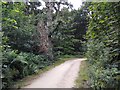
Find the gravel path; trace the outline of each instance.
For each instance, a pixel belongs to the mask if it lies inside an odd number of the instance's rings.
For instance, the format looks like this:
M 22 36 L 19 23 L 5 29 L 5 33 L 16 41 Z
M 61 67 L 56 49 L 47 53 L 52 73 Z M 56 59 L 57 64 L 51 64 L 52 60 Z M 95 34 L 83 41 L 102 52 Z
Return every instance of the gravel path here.
M 80 64 L 82 60 L 86 60 L 84 59 L 75 59 L 67 61 L 60 65 L 55 67 L 55 68 L 52 69 L 44 73 L 39 77 L 32 82 L 31 83 L 31 84 L 23 88 L 70 88 L 74 87 L 74 82 L 76 79 L 78 75 L 79 69 Z

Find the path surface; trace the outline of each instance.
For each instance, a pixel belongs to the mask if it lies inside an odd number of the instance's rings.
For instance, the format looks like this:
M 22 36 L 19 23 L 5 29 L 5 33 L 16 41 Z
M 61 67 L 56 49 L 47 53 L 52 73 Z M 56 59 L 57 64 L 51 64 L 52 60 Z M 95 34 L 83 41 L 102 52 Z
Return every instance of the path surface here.
M 86 60 L 84 59 L 75 59 L 67 61 L 60 65 L 55 67 L 55 68 L 52 69 L 46 72 L 41 75 L 36 79 L 29 85 L 23 88 L 70 88 L 74 87 L 74 80 L 75 82 L 77 75 L 78 77 L 79 67 L 82 60 Z

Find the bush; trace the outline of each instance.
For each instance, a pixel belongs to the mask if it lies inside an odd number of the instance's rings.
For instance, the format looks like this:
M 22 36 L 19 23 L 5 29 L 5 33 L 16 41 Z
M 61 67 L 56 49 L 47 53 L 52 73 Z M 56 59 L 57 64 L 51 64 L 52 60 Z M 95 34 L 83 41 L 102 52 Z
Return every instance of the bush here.
M 33 74 L 38 72 L 38 70 L 43 68 L 53 63 L 51 62 L 53 61 L 49 61 L 47 57 L 43 55 L 36 55 L 32 53 L 22 53 L 24 52 L 18 53 L 18 51 L 8 49 L 4 51 L 3 54 L 3 63 L 2 67 L 4 68 L 2 68 L 3 74 L 2 76 L 3 80 L 3 88 L 6 87 L 8 87 L 12 85 L 12 83 L 13 83 L 18 80 L 25 77 L 26 76 Z
M 120 55 L 119 36 L 120 26 L 120 19 L 119 17 L 120 13 L 118 9 L 119 7 L 120 9 L 120 3 L 109 3 L 105 2 L 107 3 L 91 3 L 92 6 L 89 7 L 90 12 L 91 12 L 90 16 L 90 20 L 87 33 L 87 40 L 88 38 L 87 46 L 88 50 L 87 51 L 87 57 L 89 61 L 89 74 L 90 78 L 91 86 L 92 87 L 96 89 L 107 88 L 120 88 L 120 68 L 119 69 L 120 63 Z

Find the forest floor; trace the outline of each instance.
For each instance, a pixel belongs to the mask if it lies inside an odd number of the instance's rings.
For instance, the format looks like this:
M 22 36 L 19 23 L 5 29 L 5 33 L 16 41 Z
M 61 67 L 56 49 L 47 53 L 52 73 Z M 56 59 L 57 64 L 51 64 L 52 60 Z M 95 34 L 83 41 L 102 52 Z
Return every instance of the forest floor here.
M 29 82 L 29 85 L 28 85 L 22 88 L 72 88 L 74 87 L 76 78 L 78 77 L 79 69 L 81 62 L 82 61 L 86 59 L 83 58 L 79 59 L 78 57 L 77 59 L 73 59 L 66 61 L 63 63 L 48 71 L 43 73 L 44 74 L 40 74 L 39 77 L 38 77 L 32 81 Z

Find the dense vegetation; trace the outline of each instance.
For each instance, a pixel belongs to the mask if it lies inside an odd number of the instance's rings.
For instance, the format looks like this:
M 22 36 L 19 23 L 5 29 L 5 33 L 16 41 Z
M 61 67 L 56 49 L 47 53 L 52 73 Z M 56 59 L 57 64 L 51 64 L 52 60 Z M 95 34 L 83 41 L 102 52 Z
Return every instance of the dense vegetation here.
M 37 73 L 41 69 L 45 68 L 45 67 L 53 64 L 60 57 L 67 55 L 78 55 L 80 56 L 86 54 L 88 60 L 89 70 L 89 81 L 92 88 L 99 89 L 109 87 L 115 88 L 119 88 L 120 80 L 120 47 L 119 43 L 120 37 L 119 30 L 120 32 L 120 12 L 119 7 L 120 9 L 120 3 L 83 3 L 80 9 L 76 10 L 72 9 L 72 5 L 68 3 L 64 2 L 59 2 L 45 3 L 45 7 L 41 9 L 37 8 L 42 6 L 42 3 L 37 1 L 38 2 L 25 2 L 27 3 L 19 2 L 2 2 L 2 32 L 0 33 L 1 37 L 3 34 L 2 41 L 2 45 L 0 46 L 0 50 L 2 50 L 3 57 L 2 58 L 2 75 L 3 85 L 2 83 L 3 88 L 9 87 L 19 80 L 29 75 Z M 63 8 L 60 8 L 62 4 Z
M 85 15 L 86 17 L 85 11 L 83 14 L 82 10 L 75 10 L 69 11 L 71 5 L 65 3 L 65 5 L 69 8 L 63 8 L 62 10 L 56 9 L 57 7 L 52 8 L 52 9 L 57 11 L 55 13 L 51 11 L 48 7 L 49 3 L 46 3 L 46 7 L 42 9 L 40 9 L 36 8 L 41 6 L 41 2 L 31 2 L 27 3 L 9 2 L 2 2 L 2 35 L 3 33 L 2 42 L 2 51 L 3 55 L 2 66 L 2 80 L 3 82 L 2 87 L 5 88 L 9 87 L 15 83 L 13 82 L 15 82 L 29 75 L 37 73 L 39 70 L 45 68 L 45 67 L 53 64 L 58 58 L 63 56 L 66 55 L 75 55 L 79 53 L 81 51 L 81 56 L 82 54 L 82 50 L 78 50 L 77 49 L 76 44 L 78 44 L 82 46 L 83 36 L 85 35 L 86 29 L 86 24 L 87 26 Z M 83 34 L 80 33 L 78 27 L 82 27 L 81 31 Z M 63 3 L 59 3 L 55 2 L 57 3 L 51 3 L 58 5 L 58 6 Z M 80 14 L 85 16 L 83 17 L 85 18 L 80 18 Z M 48 13 L 47 10 L 52 12 Z M 46 24 L 49 23 L 51 24 Z
M 89 7 L 89 15 L 90 19 L 87 34 L 87 48 L 88 46 L 87 53 L 87 57 L 89 61 L 90 67 L 89 65 L 89 70 L 90 82 L 93 88 L 97 89 L 106 88 L 116 88 L 117 90 L 120 89 L 120 52 L 120 43 L 119 45 L 120 36 L 119 31 L 120 33 L 120 3 L 116 2 L 117 3 L 91 3 L 91 5 Z

